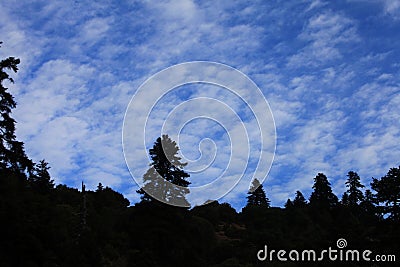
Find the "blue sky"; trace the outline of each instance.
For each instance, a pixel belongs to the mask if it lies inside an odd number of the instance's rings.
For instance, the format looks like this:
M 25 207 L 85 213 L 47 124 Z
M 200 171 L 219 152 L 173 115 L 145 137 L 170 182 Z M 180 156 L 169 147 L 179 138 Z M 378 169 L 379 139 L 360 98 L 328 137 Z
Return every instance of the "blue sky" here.
M 272 205 L 281 205 L 298 190 L 309 196 L 314 176 L 323 171 L 328 177 L 336 194 L 342 195 L 347 172 L 353 170 L 359 173 L 364 183 L 368 184 L 371 178 L 384 176 L 389 168 L 400 165 L 400 0 L 350 0 L 328 1 L 319 0 L 273 1 L 153 1 L 78 1 L 7 1 L 0 4 L 1 57 L 14 56 L 21 58 L 20 71 L 15 77 L 16 84 L 10 86 L 18 104 L 13 116 L 17 121 L 17 137 L 25 143 L 28 155 L 36 161 L 45 158 L 51 165 L 51 173 L 57 183 L 64 183 L 77 188 L 83 179 L 92 190 L 100 182 L 121 192 L 132 202 L 137 201 L 136 187 L 125 163 L 121 139 L 124 115 L 130 100 L 141 84 L 154 74 L 175 64 L 190 61 L 214 61 L 236 68 L 255 82 L 267 99 L 274 117 L 276 128 L 276 147 L 275 158 L 264 186 Z M 207 176 L 220 172 L 228 159 L 222 151 L 230 145 L 216 122 L 198 119 L 184 129 L 187 133 L 180 144 L 183 153 L 190 159 L 199 155 L 198 142 L 209 137 L 202 144 L 204 151 L 216 152 L 218 165 L 209 167 Z M 156 109 L 164 110 L 195 95 L 210 97 L 236 107 L 244 114 L 242 103 L 217 87 L 198 85 L 170 92 Z M 237 208 L 243 206 L 247 185 L 243 184 L 223 198 Z M 154 113 L 151 120 L 153 127 L 165 118 Z M 255 127 L 248 125 L 248 134 L 256 139 Z

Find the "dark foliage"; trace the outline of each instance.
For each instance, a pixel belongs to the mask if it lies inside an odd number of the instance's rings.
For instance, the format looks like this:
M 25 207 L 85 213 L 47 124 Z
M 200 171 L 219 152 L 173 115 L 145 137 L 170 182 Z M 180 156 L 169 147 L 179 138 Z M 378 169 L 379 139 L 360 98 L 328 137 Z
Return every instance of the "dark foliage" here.
M 310 205 L 316 208 L 320 208 L 323 209 L 335 207 L 338 203 L 338 199 L 336 195 L 332 193 L 331 185 L 328 180 L 326 176 L 322 173 L 318 173 L 318 174 L 314 179 L 314 184 L 312 188 L 314 189 L 310 197 Z
M 378 180 L 374 178 L 371 184 L 372 189 L 377 192 L 376 197 L 377 202 L 385 205 L 380 207 L 382 212 L 386 214 L 389 214 L 389 218 L 395 221 L 400 222 L 400 166 L 397 168 L 391 168 L 385 176 Z
M 270 201 L 266 196 L 263 186 L 259 181 L 258 179 L 253 179 L 251 187 L 248 193 L 247 200 L 247 207 L 252 206 L 270 207 Z
M 353 208 L 357 207 L 363 200 L 364 197 L 361 188 L 364 188 L 364 185 L 361 184 L 359 175 L 356 172 L 350 171 L 347 176 L 349 177 L 345 183 L 348 190 L 346 191 L 348 199 L 347 198 L 346 204 Z
M 13 57 L 8 57 L 8 58 L 0 61 L 0 173 L 10 170 L 14 173 L 25 175 L 26 173 L 30 174 L 33 168 L 33 162 L 26 156 L 23 143 L 16 140 L 15 131 L 15 121 L 11 116 L 12 109 L 16 108 L 16 103 L 12 95 L 8 92 L 8 88 L 4 86 L 6 81 L 13 83 L 13 80 L 6 71 L 10 70 L 14 72 L 18 72 L 18 65 L 21 61 Z
M 293 206 L 295 207 L 302 208 L 306 206 L 307 204 L 307 202 L 304 196 L 300 191 L 296 191 L 296 194 L 293 202 Z
M 152 161 L 148 170 L 143 177 L 144 186 L 137 192 L 142 195 L 141 197 L 142 201 L 159 201 L 176 206 L 190 207 L 190 203 L 186 200 L 186 196 L 189 192 L 188 186 L 190 182 L 186 180 L 189 176 L 182 168 L 188 164 L 180 162 L 181 158 L 178 156 L 179 148 L 175 141 L 171 140 L 168 135 L 164 135 L 158 138 L 149 152 Z

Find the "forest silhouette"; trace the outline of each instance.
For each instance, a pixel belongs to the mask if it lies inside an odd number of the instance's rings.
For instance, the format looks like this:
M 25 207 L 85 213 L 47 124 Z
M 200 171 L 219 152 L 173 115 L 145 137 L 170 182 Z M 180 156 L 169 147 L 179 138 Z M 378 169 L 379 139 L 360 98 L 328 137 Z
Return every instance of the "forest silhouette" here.
M 15 133 L 15 121 L 10 114 L 17 105 L 5 85 L 6 81 L 13 82 L 8 73 L 18 71 L 19 59 L 10 57 L 0 61 L 0 253 L 0 266 L 47 266 L 210 266 L 214 267 L 231 266 L 322 266 L 397 266 L 392 262 L 341 262 L 324 261 L 320 262 L 262 262 L 257 259 L 257 252 L 266 245 L 272 248 L 290 250 L 314 249 L 318 250 L 336 246 L 336 239 L 345 238 L 350 249 L 371 250 L 374 254 L 395 255 L 399 261 L 400 235 L 400 166 L 392 168 L 382 178 L 371 178 L 371 190 L 365 188 L 356 172 L 350 171 L 347 175 L 346 190 L 340 198 L 333 193 L 328 178 L 321 172 L 315 176 L 310 199 L 306 199 L 300 191 L 294 192 L 294 198 L 287 201 L 284 207 L 272 207 L 262 185 L 256 178 L 248 193 L 246 205 L 239 213 L 228 203 L 213 201 L 205 205 L 189 208 L 185 197 L 189 192 L 189 176 L 184 170 L 185 165 L 178 156 L 179 147 L 167 136 L 158 137 L 150 151 L 152 162 L 148 171 L 143 177 L 144 185 L 138 192 L 141 196 L 141 201 L 132 205 L 122 194 L 99 183 L 95 191 L 86 190 L 83 184 L 81 190 L 62 184 L 55 185 L 49 173 L 49 165 L 45 160 L 35 163 L 25 154 L 23 142 L 17 141 Z M 168 205 L 173 199 L 184 207 Z M 159 196 L 164 202 L 154 198 L 153 192 L 161 192 Z M 164 179 L 160 182 L 156 173 Z

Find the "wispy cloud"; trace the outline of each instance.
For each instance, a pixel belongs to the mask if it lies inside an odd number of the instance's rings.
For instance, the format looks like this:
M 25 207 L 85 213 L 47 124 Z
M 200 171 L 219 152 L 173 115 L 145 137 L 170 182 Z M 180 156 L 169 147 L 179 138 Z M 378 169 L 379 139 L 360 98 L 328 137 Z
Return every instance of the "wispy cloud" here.
M 357 33 L 356 23 L 352 20 L 344 15 L 330 12 L 323 12 L 325 13 L 318 14 L 310 18 L 302 32 L 298 36 L 299 40 L 305 42 L 306 45 L 296 54 L 289 58 L 288 65 L 292 67 L 313 66 L 320 67 L 330 63 L 334 60 L 339 59 L 343 57 L 344 49 L 340 49 L 340 45 L 350 44 L 359 40 Z
M 384 5 L 384 12 L 389 15 L 391 16 L 395 19 L 400 19 L 400 1 L 396 0 L 385 0 L 383 1 Z
M 57 182 L 77 186 L 82 178 L 92 189 L 99 182 L 113 187 L 127 195 L 133 201 L 137 200 L 136 187 L 126 167 L 122 153 L 121 134 L 125 110 L 132 96 L 147 78 L 165 68 L 177 63 L 196 60 L 208 60 L 220 62 L 236 67 L 255 81 L 269 101 L 277 127 L 277 149 L 276 158 L 265 186 L 273 205 L 281 205 L 299 189 L 309 194 L 313 176 L 320 171 L 326 172 L 337 194 L 341 194 L 343 178 L 348 170 L 356 169 L 366 182 L 369 177 L 383 175 L 388 168 L 398 164 L 399 114 L 399 52 L 398 48 L 399 1 L 346 1 L 340 4 L 327 1 L 287 1 L 277 4 L 265 0 L 253 3 L 217 1 L 212 2 L 186 1 L 171 1 L 120 3 L 77 1 L 73 3 L 40 1 L 33 3 L 14 1 L 3 3 L 0 12 L 0 28 L 4 43 L 0 51 L 2 57 L 13 56 L 21 58 L 22 63 L 14 85 L 10 85 L 19 105 L 13 114 L 18 121 L 17 134 L 19 139 L 24 141 L 28 154 L 36 160 L 47 159 L 52 167 L 51 172 Z M 224 171 L 229 157 L 229 137 L 222 127 L 211 120 L 197 119 L 187 123 L 181 132 L 182 151 L 189 161 L 204 154 L 193 168 L 199 168 L 213 162 L 207 170 L 205 180 Z M 207 97 L 219 100 L 236 111 L 248 130 L 249 140 L 256 141 L 260 137 L 249 109 L 240 99 L 218 87 L 199 87 L 178 88 L 166 95 L 156 106 L 148 127 L 149 135 L 145 146 L 151 146 L 169 112 L 191 98 Z M 193 110 L 181 105 L 181 119 L 195 116 L 202 113 L 223 114 L 222 106 L 207 105 L 199 101 Z M 224 197 L 238 207 L 242 206 L 249 181 L 245 180 Z M 245 161 L 246 148 L 239 145 L 234 163 L 237 167 Z M 258 142 L 250 145 L 250 169 L 254 169 Z M 238 172 L 233 168 L 222 183 L 228 183 L 237 178 Z M 140 176 L 147 167 L 148 158 L 137 159 L 143 168 L 137 170 Z M 229 130 L 233 140 L 240 135 L 240 129 L 232 126 Z M 171 121 L 169 132 L 181 127 L 180 120 Z M 149 91 L 146 99 L 157 98 L 157 92 Z M 252 93 L 243 88 L 241 95 L 252 98 Z M 263 110 L 266 106 L 253 104 L 254 111 Z M 234 77 L 229 77 L 232 84 L 241 83 Z M 244 176 L 249 180 L 253 173 L 249 170 Z M 148 114 L 138 114 L 138 122 Z M 200 195 L 192 200 L 199 201 L 204 197 Z

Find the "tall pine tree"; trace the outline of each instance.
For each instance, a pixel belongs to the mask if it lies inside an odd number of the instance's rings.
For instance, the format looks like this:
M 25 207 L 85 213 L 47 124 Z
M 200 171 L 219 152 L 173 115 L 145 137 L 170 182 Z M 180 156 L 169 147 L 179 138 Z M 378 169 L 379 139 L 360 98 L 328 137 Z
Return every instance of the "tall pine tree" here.
M 371 188 L 377 192 L 376 196 L 376 200 L 380 203 L 384 204 L 383 208 L 382 206 L 383 213 L 389 214 L 389 218 L 396 221 L 400 221 L 400 166 L 397 168 L 391 168 L 386 175 L 379 179 L 374 178 L 371 184 Z
M 314 179 L 314 184 L 312 188 L 314 189 L 310 197 L 310 205 L 314 207 L 324 208 L 328 208 L 336 206 L 338 203 L 338 199 L 336 195 L 332 192 L 331 185 L 328 180 L 326 176 L 322 173 L 318 173 L 318 174 Z
M 54 180 L 52 180 L 50 175 L 48 171 L 50 168 L 45 160 L 41 160 L 38 164 L 35 164 L 34 169 L 33 175 L 30 176 L 28 180 L 33 189 L 38 192 L 42 193 L 46 193 L 50 192 L 50 190 L 54 189 Z
M 247 200 L 247 206 L 257 206 L 270 207 L 270 201 L 266 196 L 265 192 L 262 185 L 257 178 L 255 178 L 252 183 L 251 187 L 248 193 Z
M 347 196 L 347 204 L 351 207 L 355 207 L 359 205 L 363 200 L 364 197 L 362 192 L 359 188 L 364 188 L 364 185 L 361 184 L 359 175 L 356 172 L 350 171 L 347 176 L 349 177 L 345 183 L 348 188 L 347 192 L 346 190 Z
M 141 196 L 142 201 L 152 201 L 156 199 L 162 202 L 176 206 L 187 207 L 191 207 L 185 196 L 189 193 L 188 185 L 191 183 L 186 180 L 190 175 L 183 170 L 187 163 L 182 163 L 181 159 L 178 155 L 179 149 L 175 141 L 171 140 L 168 135 L 164 135 L 158 138 L 149 152 L 152 161 L 148 170 L 143 177 L 144 186 L 140 190 L 136 191 L 143 196 Z
M 13 57 L 8 57 L 7 59 L 1 60 L 0 65 L 0 171 L 4 174 L 9 171 L 14 174 L 21 175 L 32 174 L 33 166 L 33 162 L 26 156 L 23 143 L 16 140 L 15 131 L 15 121 L 11 116 L 12 111 L 16 106 L 13 96 L 7 91 L 9 89 L 3 84 L 7 81 L 14 83 L 13 79 L 8 74 L 5 70 L 10 70 L 16 73 L 18 70 L 18 65 L 21 61 Z

